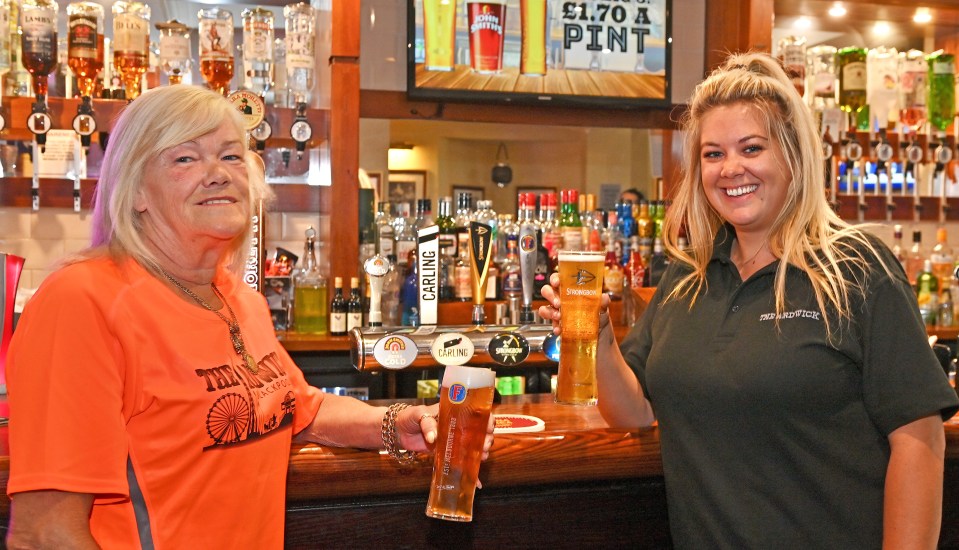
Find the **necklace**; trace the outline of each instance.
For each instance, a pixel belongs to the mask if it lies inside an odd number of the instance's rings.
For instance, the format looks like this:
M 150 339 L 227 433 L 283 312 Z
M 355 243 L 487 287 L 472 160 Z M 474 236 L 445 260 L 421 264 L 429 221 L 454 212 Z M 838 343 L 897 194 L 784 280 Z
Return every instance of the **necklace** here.
M 214 313 L 227 324 L 234 349 L 237 355 L 244 359 L 245 367 L 253 374 L 258 374 L 258 367 L 254 359 L 249 352 L 247 352 L 236 316 L 230 305 L 214 283 L 210 283 L 211 288 L 214 293 L 227 309 L 230 315 L 230 319 L 228 319 L 219 311 L 215 309 L 204 300 L 186 287 L 170 274 L 157 265 L 153 266 L 180 290 L 206 309 Z
M 764 242 L 750 258 L 742 262 L 742 266 L 744 267 L 753 263 L 757 257 L 766 247 Z M 742 249 L 741 241 L 739 245 L 741 251 Z

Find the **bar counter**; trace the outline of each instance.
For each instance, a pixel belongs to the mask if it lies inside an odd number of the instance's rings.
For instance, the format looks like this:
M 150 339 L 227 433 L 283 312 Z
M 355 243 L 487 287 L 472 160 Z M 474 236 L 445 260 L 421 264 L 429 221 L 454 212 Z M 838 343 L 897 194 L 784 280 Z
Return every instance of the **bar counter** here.
M 628 430 L 608 428 L 595 407 L 555 406 L 549 393 L 507 397 L 493 407 L 496 414 L 528 414 L 544 419 L 547 428 L 539 433 L 497 434 L 489 460 L 484 463 L 479 476 L 485 487 L 477 492 L 472 523 L 458 523 L 431 519 L 424 515 L 431 469 L 428 457 L 413 466 L 401 467 L 382 452 L 305 445 L 293 445 L 288 480 L 286 539 L 288 548 L 333 547 L 389 547 L 412 548 L 447 547 L 585 547 L 591 545 L 638 548 L 668 548 L 670 544 L 657 428 Z M 941 548 L 959 548 L 959 417 L 946 423 L 947 449 Z M 0 429 L 0 482 L 5 492 L 9 463 L 6 426 Z M 9 499 L 0 497 L 0 525 L 5 533 L 9 512 Z

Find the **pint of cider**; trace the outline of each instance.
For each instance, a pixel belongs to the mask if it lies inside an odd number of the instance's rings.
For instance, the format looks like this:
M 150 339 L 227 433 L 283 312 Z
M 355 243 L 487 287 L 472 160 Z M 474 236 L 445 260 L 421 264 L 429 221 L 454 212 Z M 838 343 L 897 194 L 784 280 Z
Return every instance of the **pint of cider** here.
M 561 308 L 560 356 L 555 399 L 557 403 L 580 405 L 595 405 L 597 401 L 596 376 L 596 357 L 599 328 L 599 314 L 605 268 L 604 263 L 604 254 L 600 252 L 572 251 L 560 251 L 558 255 L 559 265 Z
M 471 521 L 474 496 L 493 399 L 495 380 L 495 373 L 490 369 L 461 366 L 446 366 L 440 396 L 440 409 L 434 459 L 434 466 L 426 515 L 434 518 L 465 522 Z
M 455 55 L 456 13 L 457 1 L 447 0 L 424 0 L 423 4 L 424 18 L 425 66 L 426 70 L 437 71 L 451 71 L 454 67 Z

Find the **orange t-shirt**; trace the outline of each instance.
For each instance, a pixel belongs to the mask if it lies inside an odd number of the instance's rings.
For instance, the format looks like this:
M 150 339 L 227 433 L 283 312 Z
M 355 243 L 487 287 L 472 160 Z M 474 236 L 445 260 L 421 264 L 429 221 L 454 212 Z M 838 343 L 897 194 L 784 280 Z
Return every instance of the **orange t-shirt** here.
M 282 548 L 283 541 L 285 485 L 292 435 L 308 426 L 320 406 L 323 394 L 310 385 L 277 340 L 264 298 L 235 278 L 222 273 L 215 281 L 238 318 L 246 348 L 258 363 L 259 372 L 254 376 L 235 353 L 226 323 L 215 314 L 184 299 L 132 261 L 115 262 L 105 257 L 72 264 L 49 276 L 24 310 L 9 350 L 7 369 L 9 395 L 11 460 L 8 494 L 34 490 L 58 490 L 96 495 L 90 522 L 93 535 L 102 548 L 130 548 L 149 540 L 157 548 Z

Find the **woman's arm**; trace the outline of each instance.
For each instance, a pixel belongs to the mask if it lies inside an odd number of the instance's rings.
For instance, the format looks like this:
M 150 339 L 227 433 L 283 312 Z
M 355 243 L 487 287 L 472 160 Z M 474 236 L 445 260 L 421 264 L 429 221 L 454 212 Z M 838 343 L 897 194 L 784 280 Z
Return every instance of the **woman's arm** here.
M 618 346 L 608 314 L 609 298 L 604 295 L 602 299 L 600 329 L 597 344 L 597 374 L 598 404 L 600 412 L 606 422 L 612 427 L 631 428 L 651 425 L 655 419 L 651 405 L 647 399 L 637 378 L 627 364 Z M 552 321 L 554 333 L 560 334 L 561 301 L 556 290 L 559 284 L 558 274 L 553 274 L 550 279 L 550 284 L 543 287 L 541 293 L 550 305 L 540 306 L 539 311 L 541 318 Z
M 89 521 L 94 495 L 59 491 L 46 490 L 17 493 L 12 496 L 10 524 L 6 540 L 7 547 L 12 550 L 21 549 L 99 549 L 91 534 Z
M 941 521 L 945 439 L 942 419 L 939 413 L 916 420 L 893 431 L 889 436 L 891 455 L 887 470 L 884 497 L 884 520 L 883 547 L 887 549 L 935 549 L 938 543 Z

